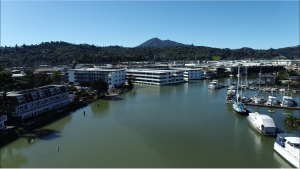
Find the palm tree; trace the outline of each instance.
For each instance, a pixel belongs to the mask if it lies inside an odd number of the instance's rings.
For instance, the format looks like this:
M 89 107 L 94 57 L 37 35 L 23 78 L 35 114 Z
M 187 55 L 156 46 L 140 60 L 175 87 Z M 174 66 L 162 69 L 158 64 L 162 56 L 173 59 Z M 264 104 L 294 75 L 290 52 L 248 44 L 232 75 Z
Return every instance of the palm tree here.
M 289 116 L 285 118 L 284 121 L 285 123 L 293 127 L 298 127 L 300 124 L 300 120 L 297 116 L 296 118 L 293 114 L 291 115 L 287 115 Z

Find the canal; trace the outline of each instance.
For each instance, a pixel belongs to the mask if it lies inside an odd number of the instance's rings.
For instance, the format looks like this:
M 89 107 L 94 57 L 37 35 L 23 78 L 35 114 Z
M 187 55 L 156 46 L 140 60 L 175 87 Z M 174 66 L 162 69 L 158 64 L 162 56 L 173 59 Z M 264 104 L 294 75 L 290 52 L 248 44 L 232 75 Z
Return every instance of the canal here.
M 94 167 L 101 168 L 123 168 L 127 167 L 134 168 L 166 168 L 206 168 L 210 167 L 217 168 L 287 168 L 294 167 L 278 155 L 273 148 L 275 139 L 261 135 L 250 126 L 245 116 L 234 113 L 230 104 L 225 104 L 227 89 L 213 90 L 208 90 L 209 80 L 195 80 L 185 83 L 163 86 L 136 85 L 135 91 L 124 93 L 110 100 L 99 100 L 49 125 L 37 130 L 33 135 L 37 137 L 30 145 L 26 138 L 21 138 L 2 148 L 1 152 L 0 167 L 45 168 L 90 168 Z M 266 114 L 272 117 L 277 127 L 283 130 L 299 135 L 299 131 L 284 125 L 283 121 L 286 116 L 293 114 L 298 117 L 300 113 L 296 110 L 272 109 L 264 107 L 251 107 L 262 114 Z M 218 79 L 220 83 L 228 84 L 238 80 L 235 78 Z M 251 91 L 247 94 L 253 97 L 258 91 Z M 299 94 L 295 94 L 295 101 L 300 102 Z M 262 93 L 263 97 L 268 98 L 269 93 Z M 277 96 L 282 99 L 280 92 Z M 60 151 L 56 152 L 59 145 Z

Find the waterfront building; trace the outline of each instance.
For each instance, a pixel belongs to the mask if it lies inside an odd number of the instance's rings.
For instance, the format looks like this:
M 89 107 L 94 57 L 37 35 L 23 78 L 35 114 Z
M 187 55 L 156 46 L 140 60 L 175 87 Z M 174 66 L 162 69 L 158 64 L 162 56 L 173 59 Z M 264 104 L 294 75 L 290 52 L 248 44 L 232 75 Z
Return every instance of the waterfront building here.
M 184 70 L 163 70 L 143 69 L 136 69 L 134 70 L 126 70 L 127 74 L 126 73 L 127 78 L 130 77 L 135 77 L 134 82 L 137 83 L 155 85 L 165 85 L 169 84 L 185 82 L 184 77 Z
M 213 78 L 215 76 L 214 71 L 210 70 L 205 70 L 203 71 L 204 73 L 204 78 Z
M 53 109 L 68 105 L 74 99 L 74 95 L 69 95 L 70 89 L 68 85 L 50 85 L 47 86 L 26 90 L 15 92 L 8 92 L 7 97 L 9 104 L 9 110 L 8 114 L 12 116 L 12 118 L 16 120 L 21 122 L 25 119 L 30 117 L 34 117 L 40 114 Z M 0 103 L 2 103 L 1 101 L 0 99 Z
M 187 80 L 185 81 L 189 80 L 204 79 L 204 71 L 203 71 L 199 69 L 183 68 L 171 68 L 174 70 L 183 70 L 184 72 L 184 80 Z
M 69 84 L 71 84 L 77 86 L 90 86 L 93 80 L 98 79 L 102 79 L 106 82 L 108 83 L 110 89 L 117 87 L 124 86 L 126 81 L 126 73 L 124 69 L 111 69 L 105 68 L 107 69 L 97 68 L 89 68 L 85 69 L 70 69 L 68 70 Z

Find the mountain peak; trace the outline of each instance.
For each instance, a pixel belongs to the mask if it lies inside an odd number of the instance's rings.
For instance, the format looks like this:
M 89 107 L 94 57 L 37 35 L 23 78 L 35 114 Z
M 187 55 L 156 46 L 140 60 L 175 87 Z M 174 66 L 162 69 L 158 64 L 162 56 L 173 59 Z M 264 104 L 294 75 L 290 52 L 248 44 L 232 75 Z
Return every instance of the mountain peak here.
M 185 44 L 174 42 L 176 41 L 166 40 L 160 40 L 160 39 L 156 37 L 151 39 L 150 39 L 138 46 L 136 47 L 153 47 L 162 48 L 166 46 L 178 46 L 176 45 L 186 46 Z

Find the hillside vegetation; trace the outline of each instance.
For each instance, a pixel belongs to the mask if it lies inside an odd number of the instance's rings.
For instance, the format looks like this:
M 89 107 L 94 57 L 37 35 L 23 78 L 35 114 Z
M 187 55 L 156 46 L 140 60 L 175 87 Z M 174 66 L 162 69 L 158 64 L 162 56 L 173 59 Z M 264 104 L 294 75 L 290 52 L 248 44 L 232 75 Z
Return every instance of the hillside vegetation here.
M 157 60 L 155 61 L 178 60 L 203 60 L 226 59 L 230 60 L 237 59 L 272 59 L 285 58 L 290 59 L 299 58 L 299 46 L 282 48 L 278 49 L 258 50 L 249 48 L 233 49 L 224 49 L 201 46 L 185 45 L 165 46 L 163 47 L 143 46 L 132 48 L 117 46 L 111 46 L 101 47 L 93 45 L 83 44 L 73 44 L 61 41 L 54 42 L 43 42 L 37 45 L 26 45 L 11 47 L 1 47 L 0 51 L 1 51 L 0 61 L 4 64 L 16 66 L 38 64 L 49 64 L 72 63 L 73 59 L 80 63 L 115 63 L 129 61 L 150 61 Z

